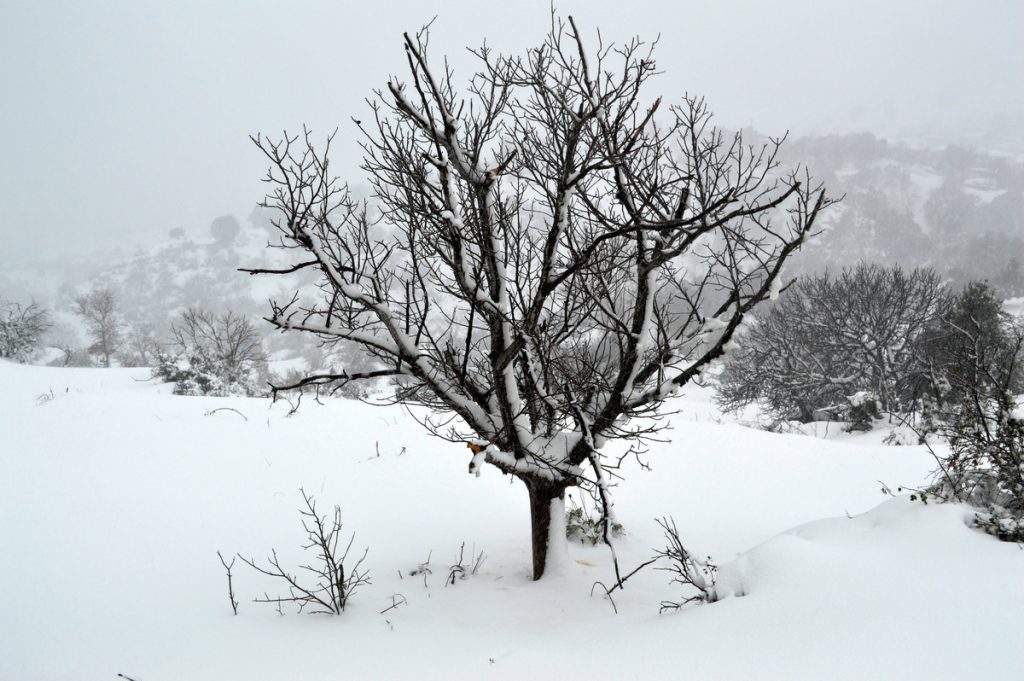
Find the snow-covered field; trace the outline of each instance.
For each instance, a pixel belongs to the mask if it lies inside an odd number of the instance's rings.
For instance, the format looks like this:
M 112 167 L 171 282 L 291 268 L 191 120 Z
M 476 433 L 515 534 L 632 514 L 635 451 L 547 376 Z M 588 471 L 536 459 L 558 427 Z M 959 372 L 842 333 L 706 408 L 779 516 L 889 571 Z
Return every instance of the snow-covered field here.
M 629 570 L 663 544 L 655 517 L 673 515 L 688 547 L 720 564 L 721 591 L 745 594 L 660 616 L 657 605 L 677 594 L 667 573 L 646 569 L 614 596 L 619 614 L 590 585 L 612 577 L 607 548 L 572 545 L 565 572 L 531 583 L 526 490 L 489 468 L 478 478 L 467 475 L 468 449 L 427 437 L 406 412 L 343 400 L 304 402 L 297 414 L 263 400 L 174 397 L 167 387 L 146 382 L 147 370 L 51 369 L 0 363 L 0 680 L 115 679 L 119 673 L 140 681 L 225 679 L 1024 679 L 1024 551 L 968 528 L 969 509 L 886 498 L 879 488 L 922 484 L 933 462 L 922 448 L 881 446 L 882 433 L 841 439 L 767 433 L 723 420 L 699 387 L 677 401 L 670 443 L 652 446 L 649 472 L 632 464 L 616 494 L 616 510 L 628 533 L 619 544 L 620 561 Z M 285 565 L 300 563 L 299 487 L 316 496 L 323 511 L 339 503 L 356 551 L 368 546 L 372 584 L 357 593 L 344 616 L 281 615 L 251 598 L 281 589 L 236 562 L 234 583 L 242 604 L 232 617 L 217 551 L 263 557 L 276 547 Z M 462 542 L 487 556 L 480 573 L 446 588 L 444 580 Z M 432 575 L 408 576 L 429 555 Z M 382 613 L 400 594 L 407 603 Z

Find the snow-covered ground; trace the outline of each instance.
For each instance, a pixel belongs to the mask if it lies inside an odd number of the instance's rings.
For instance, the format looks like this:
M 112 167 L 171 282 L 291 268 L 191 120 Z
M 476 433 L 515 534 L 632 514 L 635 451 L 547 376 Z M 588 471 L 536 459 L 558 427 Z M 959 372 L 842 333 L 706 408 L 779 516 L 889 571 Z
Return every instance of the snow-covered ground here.
M 880 445 L 884 432 L 844 439 L 771 434 L 723 420 L 700 387 L 677 400 L 670 443 L 655 444 L 646 458 L 653 470 L 627 464 L 626 479 L 616 491 L 616 511 L 628 534 L 619 543 L 620 562 L 628 569 L 650 556 L 663 542 L 654 518 L 673 515 L 688 547 L 720 564 L 722 601 L 659 616 L 658 603 L 677 594 L 666 572 L 643 570 L 614 597 L 619 613 L 590 587 L 612 576 L 607 548 L 572 545 L 565 573 L 531 583 L 526 490 L 489 468 L 479 478 L 467 475 L 468 449 L 428 437 L 404 411 L 343 400 L 304 402 L 296 415 L 263 400 L 177 397 L 146 379 L 146 370 L 52 369 L 0 363 L 0 680 L 116 679 L 119 672 L 139 681 L 317 679 L 1021 679 L 1024 667 L 1024 551 L 968 528 L 969 509 L 884 497 L 881 486 L 921 485 L 933 463 L 924 449 Z M 316 496 L 323 511 L 339 503 L 347 530 L 356 531 L 354 551 L 367 547 L 372 580 L 342 617 L 279 614 L 251 598 L 281 589 L 236 562 L 235 586 L 241 601 L 239 616 L 232 616 L 216 550 L 261 558 L 276 547 L 284 564 L 300 563 L 299 487 Z M 487 556 L 480 573 L 446 588 L 444 580 L 462 542 Z M 432 575 L 408 576 L 429 555 Z M 400 594 L 407 603 L 382 613 Z

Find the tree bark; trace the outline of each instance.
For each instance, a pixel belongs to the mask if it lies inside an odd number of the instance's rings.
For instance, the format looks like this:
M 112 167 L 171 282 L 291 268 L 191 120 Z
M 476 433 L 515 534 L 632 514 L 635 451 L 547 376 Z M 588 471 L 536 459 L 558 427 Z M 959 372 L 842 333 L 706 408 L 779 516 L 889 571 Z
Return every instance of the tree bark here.
M 549 543 L 551 526 L 552 500 L 564 498 L 565 487 L 545 481 L 524 481 L 528 489 L 531 515 L 531 535 L 533 566 L 533 580 L 539 580 L 543 576 L 548 563 Z

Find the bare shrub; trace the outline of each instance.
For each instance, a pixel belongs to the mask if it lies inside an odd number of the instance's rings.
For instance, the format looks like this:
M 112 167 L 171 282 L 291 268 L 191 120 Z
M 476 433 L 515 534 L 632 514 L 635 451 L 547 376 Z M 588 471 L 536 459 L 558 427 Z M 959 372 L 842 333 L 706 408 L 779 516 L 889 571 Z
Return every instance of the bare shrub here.
M 446 586 L 454 586 L 457 580 L 464 580 L 471 576 L 476 575 L 486 559 L 486 556 L 482 550 L 478 554 L 473 547 L 468 560 L 465 556 L 464 552 L 465 546 L 465 541 L 460 546 L 458 557 L 456 560 L 449 568 L 448 575 L 445 582 Z
M 121 365 L 125 367 L 155 367 L 163 354 L 163 350 L 152 323 L 132 324 L 124 335 L 124 339 L 118 356 Z
M 678 610 L 691 603 L 715 602 L 718 598 L 715 588 L 717 569 L 709 557 L 703 560 L 697 558 L 684 547 L 673 518 L 662 518 L 657 521 L 664 531 L 667 546 L 657 552 L 656 556 L 666 561 L 668 565 L 659 565 L 654 569 L 666 571 L 672 574 L 671 583 L 684 587 L 686 591 L 679 600 L 663 600 L 659 611 Z
M 288 603 L 296 604 L 299 612 L 339 615 L 344 612 L 352 596 L 359 587 L 370 583 L 369 572 L 362 567 L 368 552 L 368 547 L 355 562 L 346 568 L 346 563 L 356 535 L 351 535 L 347 543 L 342 543 L 342 527 L 340 507 L 336 505 L 331 519 L 318 514 L 314 498 L 301 490 L 305 507 L 299 509 L 307 539 L 302 549 L 312 553 L 314 559 L 310 564 L 300 565 L 299 569 L 312 576 L 314 581 L 311 585 L 300 582 L 298 577 L 287 571 L 281 566 L 276 550 L 272 550 L 266 566 L 262 566 L 253 559 L 239 556 L 243 562 L 261 574 L 286 582 L 290 595 L 273 597 L 265 594 L 253 602 L 274 604 L 279 608 Z

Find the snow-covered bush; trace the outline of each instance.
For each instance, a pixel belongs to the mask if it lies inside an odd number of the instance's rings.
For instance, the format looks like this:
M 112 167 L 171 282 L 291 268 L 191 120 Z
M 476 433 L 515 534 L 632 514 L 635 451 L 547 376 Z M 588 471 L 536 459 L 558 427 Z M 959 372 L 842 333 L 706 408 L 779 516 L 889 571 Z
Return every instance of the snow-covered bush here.
M 827 273 L 799 280 L 781 295 L 776 303 L 746 331 L 739 341 L 740 349 L 730 354 L 718 384 L 718 401 L 729 411 L 753 403 L 761 403 L 777 418 L 806 421 L 823 418 L 858 421 L 861 427 L 868 424 L 872 410 L 898 411 L 912 404 L 925 388 L 926 367 L 920 357 L 921 340 L 940 316 L 947 299 L 937 273 L 929 270 L 862 264 L 834 276 Z
M 179 395 L 250 396 L 267 394 L 266 381 L 266 358 L 259 335 L 248 319 L 232 312 L 217 314 L 197 309 L 188 309 L 172 326 L 172 341 L 169 349 L 160 356 L 158 365 L 154 369 L 154 376 L 175 385 L 174 393 Z
M 152 375 L 162 381 L 174 384 L 174 395 L 204 395 L 221 397 L 232 396 L 265 396 L 270 392 L 257 371 L 251 371 L 229 375 L 224 371 L 224 367 L 209 358 L 198 353 L 182 354 L 173 355 L 161 355 Z
M 718 601 L 718 595 L 715 588 L 718 569 L 709 556 L 704 559 L 696 558 L 683 544 L 673 518 L 662 518 L 657 521 L 665 535 L 666 545 L 656 553 L 656 557 L 663 562 L 654 569 L 669 572 L 672 576 L 671 583 L 683 587 L 684 591 L 677 598 L 662 600 L 660 607 L 661 612 L 678 610 L 692 603 L 708 603 Z
M 1024 395 L 1017 394 L 1021 389 L 1024 354 L 1024 328 L 1016 327 L 1013 331 L 1011 343 L 1004 347 L 991 348 L 978 344 L 970 357 L 972 364 L 963 368 L 982 378 L 966 383 L 954 402 L 947 404 L 936 429 L 949 446 L 949 455 L 936 457 L 940 464 L 936 482 L 930 492 L 944 499 L 967 502 L 983 510 L 977 516 L 977 526 L 1004 540 L 1024 541 Z
M 0 299 L 0 358 L 12 359 L 19 362 L 28 362 L 39 349 L 42 337 L 50 325 L 49 313 L 34 301 L 26 306 L 10 301 Z
M 1006 361 L 1014 344 L 1013 319 L 1003 311 L 1001 301 L 991 286 L 984 282 L 969 282 L 964 288 L 946 302 L 938 318 L 924 335 L 918 352 L 927 368 L 920 375 L 927 382 L 931 396 L 940 403 L 960 400 L 963 395 L 979 389 L 979 383 L 991 382 L 992 376 L 1000 374 L 997 364 Z
M 848 432 L 867 431 L 872 429 L 874 421 L 880 417 L 880 402 L 875 394 L 866 390 L 847 397 L 849 408 L 847 412 L 847 418 L 849 422 L 846 428 Z
M 603 517 L 596 509 L 589 508 L 585 502 L 579 504 L 570 496 L 570 507 L 566 513 L 566 533 L 567 539 L 585 544 L 596 545 L 604 542 Z M 611 536 L 620 536 L 624 534 L 624 527 L 619 523 L 612 520 L 611 527 Z

